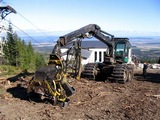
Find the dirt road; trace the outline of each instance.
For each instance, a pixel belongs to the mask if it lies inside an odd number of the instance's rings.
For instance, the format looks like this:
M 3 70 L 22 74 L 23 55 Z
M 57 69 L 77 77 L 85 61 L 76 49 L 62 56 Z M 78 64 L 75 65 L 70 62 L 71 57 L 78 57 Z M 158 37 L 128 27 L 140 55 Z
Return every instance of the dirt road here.
M 48 103 L 38 102 L 32 102 L 32 103 L 27 100 L 27 93 L 26 91 L 29 79 L 31 79 L 30 75 L 24 78 L 23 75 L 16 76 L 8 79 L 8 80 L 4 79 L 0 79 L 0 120 L 61 120 L 93 120 L 103 119 L 106 120 L 160 120 L 160 70 L 156 69 L 154 70 L 150 69 L 146 79 L 142 78 L 142 70 L 136 70 L 135 80 L 127 83 L 128 84 L 122 84 L 106 82 L 99 82 L 82 79 L 79 81 L 73 80 L 72 84 L 76 90 L 76 93 L 70 97 L 70 102 L 69 106 L 62 108 L 58 106 L 54 106 Z

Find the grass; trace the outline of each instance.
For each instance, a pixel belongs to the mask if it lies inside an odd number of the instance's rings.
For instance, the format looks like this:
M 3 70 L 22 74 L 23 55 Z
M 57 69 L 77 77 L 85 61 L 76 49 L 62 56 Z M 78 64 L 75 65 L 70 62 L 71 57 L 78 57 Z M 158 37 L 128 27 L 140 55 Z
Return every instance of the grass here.
M 0 79 L 7 78 L 18 75 L 21 73 L 27 72 L 28 73 L 34 73 L 35 71 L 35 69 L 30 68 L 29 70 L 25 71 L 22 69 L 18 67 L 6 65 L 0 65 Z
M 20 68 L 12 66 L 6 65 L 1 65 L 0 68 L 0 75 L 1 77 L 5 77 L 17 74 L 21 72 L 22 70 Z
M 18 67 L 6 65 L 0 65 L 0 80 L 6 79 L 11 77 L 19 75 L 21 73 L 23 73 L 23 70 Z M 0 83 L 0 98 L 3 96 L 5 91 L 2 85 Z M 29 72 L 34 72 L 34 70 L 30 70 Z

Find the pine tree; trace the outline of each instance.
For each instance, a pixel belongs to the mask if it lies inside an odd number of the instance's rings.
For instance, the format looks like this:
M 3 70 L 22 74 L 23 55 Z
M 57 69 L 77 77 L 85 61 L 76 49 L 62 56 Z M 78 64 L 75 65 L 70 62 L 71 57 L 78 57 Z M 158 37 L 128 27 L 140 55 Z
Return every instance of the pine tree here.
M 9 23 L 9 26 L 7 34 L 7 41 L 5 41 L 4 49 L 5 59 L 7 60 L 8 64 L 15 66 L 16 66 L 17 51 L 16 44 L 17 44 L 17 40 L 15 39 L 14 38 L 14 34 L 12 28 L 11 23 Z
M 12 27 L 10 22 L 9 27 L 8 32 L 9 31 L 7 34 L 7 41 L 5 41 L 4 50 L 5 57 L 4 55 L 5 60 L 4 60 L 6 64 L 8 64 L 14 66 L 20 67 L 20 68 L 24 70 L 22 71 L 27 71 L 29 69 L 34 69 L 40 66 L 45 64 L 45 62 L 42 54 L 38 53 L 36 53 L 35 54 L 34 49 L 30 41 L 27 45 L 25 42 L 25 41 L 20 39 L 16 33 L 13 33 Z
M 17 47 L 19 52 L 17 53 L 19 53 L 17 59 L 17 63 L 19 67 L 23 69 L 24 68 L 26 63 L 25 60 L 26 49 L 26 45 L 24 41 L 20 41 L 22 40 L 20 38 L 17 42 Z
M 36 53 L 36 68 L 37 68 L 45 64 L 45 61 L 42 54 L 38 53 Z
M 8 64 L 9 62 L 8 58 L 9 60 L 9 48 L 7 42 L 8 41 L 4 41 L 3 49 L 4 57 L 2 61 L 3 64 Z
M 30 41 L 27 46 L 27 51 L 28 63 L 31 68 L 35 68 L 36 57 L 34 51 L 34 49 Z

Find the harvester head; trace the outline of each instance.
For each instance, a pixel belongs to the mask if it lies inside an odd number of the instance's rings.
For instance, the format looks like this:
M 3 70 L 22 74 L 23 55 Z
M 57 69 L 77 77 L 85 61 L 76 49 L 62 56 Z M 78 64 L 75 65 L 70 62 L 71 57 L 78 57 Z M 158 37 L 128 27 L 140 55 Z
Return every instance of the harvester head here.
M 39 95 L 41 99 L 47 98 L 48 99 L 53 100 L 53 103 L 54 105 L 58 103 L 56 102 L 64 102 L 68 101 L 68 99 L 67 97 L 71 96 L 75 91 L 75 89 L 69 84 L 67 80 L 67 76 L 65 72 L 64 74 L 63 68 L 63 64 L 61 60 L 55 55 L 52 55 L 52 59 L 53 58 L 49 63 L 51 63 L 47 66 L 40 67 L 40 68 L 35 71 L 34 77 L 30 80 L 28 90 L 28 92 L 30 96 L 31 100 L 32 99 L 31 97 L 35 97 L 34 96 L 33 94 L 35 93 Z

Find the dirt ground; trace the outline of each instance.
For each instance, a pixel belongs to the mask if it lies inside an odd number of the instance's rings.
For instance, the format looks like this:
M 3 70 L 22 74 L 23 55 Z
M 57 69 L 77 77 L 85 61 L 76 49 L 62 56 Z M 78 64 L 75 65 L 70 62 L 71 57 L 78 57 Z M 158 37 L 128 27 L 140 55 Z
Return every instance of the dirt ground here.
M 31 78 L 32 75 L 28 75 L 20 74 L 7 79 L 3 78 L 0 78 L 0 120 L 93 120 L 152 120 L 160 120 L 160 69 L 152 69 L 148 70 L 147 78 L 144 79 L 142 76 L 142 70 L 137 69 L 135 73 L 135 79 L 127 84 L 122 84 L 106 82 L 99 82 L 82 79 L 78 81 L 73 79 L 72 84 L 76 90 L 75 94 L 70 97 L 70 105 L 63 108 L 57 105 L 55 106 L 49 103 L 39 102 L 29 102 L 27 99 L 27 94 L 26 90 L 27 88 L 28 82 Z

